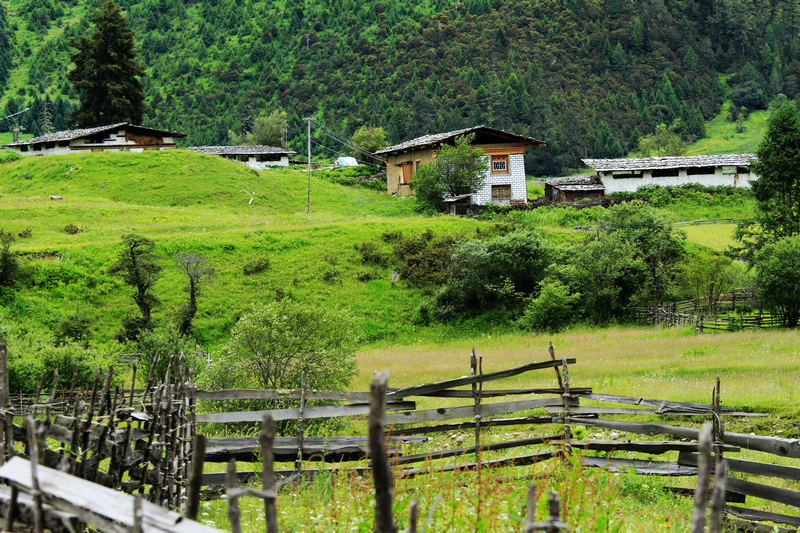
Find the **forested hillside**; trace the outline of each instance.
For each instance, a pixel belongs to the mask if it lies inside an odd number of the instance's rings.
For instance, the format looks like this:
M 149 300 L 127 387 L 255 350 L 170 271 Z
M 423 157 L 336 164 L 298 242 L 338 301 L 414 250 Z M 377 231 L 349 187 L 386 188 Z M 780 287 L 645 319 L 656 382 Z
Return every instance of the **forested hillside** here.
M 549 148 L 529 154 L 534 172 L 552 173 L 577 164 L 580 157 L 620 156 L 660 123 L 674 123 L 687 141 L 703 135 L 703 121 L 714 116 L 726 95 L 739 107 L 763 108 L 772 96 L 781 92 L 794 99 L 800 87 L 797 37 L 800 26 L 800 3 L 793 0 L 647 0 L 642 2 L 625 0 L 426 0 L 418 2 L 337 0 L 260 2 L 252 0 L 120 0 L 137 40 L 139 55 L 146 67 L 147 124 L 187 131 L 187 144 L 225 143 L 229 130 L 242 133 L 257 115 L 279 107 L 290 115 L 290 145 L 299 149 L 304 141 L 301 117 L 313 115 L 339 133 L 349 135 L 362 124 L 385 126 L 391 141 L 482 123 L 545 139 Z M 0 107 L 5 115 L 32 104 L 22 122 L 30 134 L 40 132 L 43 94 L 53 102 L 48 109 L 56 128 L 70 126 L 66 116 L 77 97 L 66 80 L 70 38 L 85 35 L 98 0 L 0 0 Z

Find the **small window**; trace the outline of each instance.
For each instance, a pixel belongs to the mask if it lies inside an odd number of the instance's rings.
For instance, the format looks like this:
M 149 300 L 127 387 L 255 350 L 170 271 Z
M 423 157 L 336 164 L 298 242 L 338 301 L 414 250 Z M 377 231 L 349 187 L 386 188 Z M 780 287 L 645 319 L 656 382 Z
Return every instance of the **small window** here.
M 508 155 L 493 155 L 491 158 L 491 172 L 497 174 L 501 174 L 508 173 Z
M 491 190 L 492 202 L 497 203 L 510 202 L 511 198 L 511 184 L 507 185 L 492 185 Z
M 417 169 L 418 170 L 421 163 L 421 160 L 416 160 L 414 164 L 414 172 L 416 173 Z
M 663 177 L 675 177 L 679 176 L 679 168 L 669 168 L 667 169 L 654 169 L 652 172 L 652 178 Z
M 713 174 L 714 170 L 707 167 L 687 167 L 687 175 L 702 175 Z

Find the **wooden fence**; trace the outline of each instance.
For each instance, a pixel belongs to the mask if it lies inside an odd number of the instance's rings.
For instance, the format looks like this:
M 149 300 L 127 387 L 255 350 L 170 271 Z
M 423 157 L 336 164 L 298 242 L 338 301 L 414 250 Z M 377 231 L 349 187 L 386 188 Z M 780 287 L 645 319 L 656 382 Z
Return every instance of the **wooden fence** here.
M 710 461 L 739 477 L 715 476 L 715 485 L 725 478 L 723 505 L 709 498 L 699 504 L 711 503 L 713 524 L 723 514 L 746 530 L 758 532 L 762 521 L 798 528 L 800 518 L 744 506 L 750 496 L 800 508 L 800 492 L 746 478 L 753 475 L 800 481 L 800 466 L 730 458 L 742 448 L 790 459 L 800 459 L 798 440 L 725 431 L 725 419 L 762 416 L 721 405 L 719 381 L 708 404 L 604 394 L 572 385 L 570 374 L 577 360 L 556 355 L 551 344 L 547 360 L 485 373 L 482 359 L 474 351 L 469 357 L 469 374 L 462 377 L 396 389 L 388 388 L 388 374 L 377 374 L 369 392 L 316 391 L 303 386 L 297 390 L 246 390 L 206 391 L 195 389 L 181 359 L 174 358 L 166 381 L 154 385 L 152 375 L 140 395 L 110 390 L 111 371 L 107 372 L 101 389 L 99 377 L 85 401 L 75 401 L 73 422 L 51 412 L 47 402 L 35 403 L 26 429 L 15 425 L 9 408 L 1 419 L 4 441 L 0 474 L 11 486 L 0 491 L 0 511 L 7 520 L 36 524 L 89 524 L 102 531 L 142 531 L 146 523 L 166 524 L 169 520 L 156 511 L 136 511 L 136 497 L 119 500 L 126 511 L 117 517 L 104 514 L 102 507 L 80 499 L 82 482 L 104 485 L 106 490 L 136 493 L 158 505 L 184 510 L 188 519 L 195 519 L 202 486 L 211 497 L 215 486 L 224 486 L 233 531 L 239 531 L 238 501 L 242 497 L 263 498 L 268 531 L 277 531 L 276 492 L 293 480 L 337 471 L 359 476 L 372 475 L 376 493 L 376 531 L 396 531 L 391 513 L 391 479 L 424 476 L 435 472 L 474 471 L 478 485 L 490 469 L 511 467 L 523 469 L 513 479 L 537 477 L 532 465 L 572 455 L 586 467 L 673 477 L 698 476 L 698 493 L 714 492 L 703 479 L 704 430 L 687 423 L 710 420 Z M 308 420 L 367 416 L 367 435 L 318 439 L 305 435 Z M 213 423 L 260 422 L 263 428 L 259 438 L 205 438 Z M 460 447 L 403 454 L 432 435 L 466 429 L 472 436 Z M 279 400 L 282 408 L 256 411 L 202 412 L 210 403 L 242 399 Z M 484 387 L 504 379 L 544 371 L 554 373 L 552 387 L 505 389 Z M 638 440 L 620 435 L 610 440 L 573 438 L 575 425 L 635 435 L 666 435 L 666 440 Z M 554 506 L 546 522 L 534 522 L 529 499 L 529 513 L 523 531 L 558 531 L 566 527 Z M 485 442 L 488 427 L 526 426 L 523 435 L 500 442 Z M 418 409 L 414 397 L 464 399 L 465 404 Z M 275 421 L 294 420 L 295 435 L 275 436 Z M 237 472 L 235 461 L 253 461 L 261 457 L 261 470 Z M 205 461 L 228 462 L 226 473 L 203 473 Z M 0 364 L 0 402 L 7 402 L 7 370 Z M 641 420 L 656 417 L 683 418 L 687 426 Z M 59 467 L 84 481 L 63 480 L 51 471 Z M 677 452 L 677 459 L 655 461 L 650 456 Z M 47 438 L 59 442 L 51 449 L 35 449 Z M 410 531 L 416 531 L 416 505 L 411 506 Z M 51 483 L 63 483 L 77 490 L 58 492 Z M 261 489 L 240 485 L 261 478 Z M 26 443 L 26 454 L 16 449 L 15 442 Z M 334 402 L 338 405 L 308 405 L 316 401 Z M 38 489 L 34 470 L 41 461 Z M 290 463 L 289 469 L 275 468 L 276 463 Z M 647 454 L 647 458 L 633 459 L 629 454 Z M 543 432 L 532 433 L 530 427 L 543 427 Z M 23 462 L 22 455 L 40 460 Z M 6 349 L 0 342 L 0 362 Z
M 637 322 L 665 327 L 684 326 L 694 327 L 698 332 L 711 331 L 725 331 L 782 327 L 785 323 L 782 316 L 763 312 L 756 296 L 751 288 L 737 288 L 728 293 L 721 294 L 713 298 L 705 297 L 666 304 L 634 308 L 634 318 Z

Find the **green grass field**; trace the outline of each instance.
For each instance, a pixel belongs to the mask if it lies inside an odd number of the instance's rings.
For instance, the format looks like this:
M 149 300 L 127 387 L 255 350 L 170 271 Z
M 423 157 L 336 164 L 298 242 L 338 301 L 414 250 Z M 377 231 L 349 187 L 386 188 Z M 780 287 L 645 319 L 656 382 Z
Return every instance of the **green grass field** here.
M 800 362 L 792 355 L 800 350 L 800 338 L 795 331 L 767 331 L 698 335 L 682 329 L 608 328 L 578 328 L 557 335 L 491 334 L 451 341 L 423 342 L 401 347 L 381 343 L 364 348 L 358 355 L 360 374 L 352 389 L 367 390 L 373 370 L 390 370 L 389 386 L 401 387 L 468 374 L 469 353 L 473 346 L 482 357 L 485 372 L 548 359 L 547 346 L 552 341 L 558 354 L 578 359 L 570 369 L 571 385 L 592 387 L 595 392 L 709 403 L 716 376 L 721 377 L 722 404 L 739 409 L 770 413 L 768 418 L 726 419 L 726 431 L 800 437 L 800 428 L 793 422 L 800 414 L 798 393 L 794 385 L 800 377 Z M 633 532 L 663 530 L 688 531 L 691 518 L 691 499 L 666 493 L 664 486 L 692 487 L 695 478 L 638 477 L 632 474 L 612 474 L 551 461 L 536 466 L 485 470 L 480 486 L 473 471 L 395 480 L 395 517 L 403 528 L 410 499 L 417 498 L 425 517 L 437 493 L 443 497 L 431 525 L 431 531 L 506 531 L 518 528 L 514 516 L 523 516 L 527 481 L 520 477 L 537 472 L 537 491 L 556 490 L 565 501 L 566 522 L 575 530 Z M 281 525 L 292 531 L 340 530 L 371 531 L 374 504 L 371 480 L 338 476 L 284 489 L 277 500 Z M 537 426 L 491 429 L 483 434 L 483 442 L 495 442 L 561 431 L 559 426 Z M 548 369 L 497 382 L 496 388 L 556 387 L 555 374 Z M 469 445 L 470 431 L 435 436 L 433 442 L 415 446 L 413 452 Z M 204 502 L 200 519 L 220 527 L 228 527 L 225 501 Z M 263 529 L 263 508 L 257 500 L 244 500 L 243 516 L 247 532 Z M 735 457 L 798 466 L 798 461 L 744 450 Z M 585 438 L 612 439 L 610 431 L 576 425 L 572 430 Z M 793 508 L 748 497 L 748 505 L 791 515 Z M 470 403 L 463 400 L 420 398 L 417 407 L 426 408 Z M 532 447 L 484 455 L 484 460 L 532 452 L 542 448 Z M 364 434 L 364 421 L 345 424 L 338 434 Z M 669 424 L 698 427 L 702 419 L 681 417 L 667 418 Z M 757 481 L 798 491 L 800 483 L 761 478 Z M 419 465 L 425 467 L 473 460 L 472 455 Z M 649 458 L 656 460 L 676 460 L 674 453 Z M 477 502 L 481 502 L 481 520 L 477 520 Z M 240 462 L 241 470 L 254 467 Z M 660 437 L 634 436 L 646 440 Z M 307 468 L 320 466 L 310 461 Z M 484 404 L 501 400 L 485 399 Z
M 685 155 L 696 155 L 734 153 L 752 153 L 756 151 L 766 129 L 769 114 L 766 110 L 752 111 L 744 122 L 744 129 L 741 133 L 736 131 L 736 123 L 727 120 L 729 101 L 723 107 L 718 115 L 706 123 L 706 137 L 695 142 L 688 147 Z

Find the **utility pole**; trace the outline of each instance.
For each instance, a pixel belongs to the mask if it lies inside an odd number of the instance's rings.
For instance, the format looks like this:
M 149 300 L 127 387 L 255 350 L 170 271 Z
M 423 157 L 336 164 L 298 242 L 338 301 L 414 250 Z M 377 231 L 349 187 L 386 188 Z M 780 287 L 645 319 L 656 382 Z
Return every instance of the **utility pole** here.
M 308 216 L 310 212 L 310 204 L 311 174 L 311 124 L 314 119 L 313 117 L 310 118 L 303 118 L 307 123 L 307 174 L 308 172 L 307 181 L 307 205 L 306 203 L 307 211 Z

